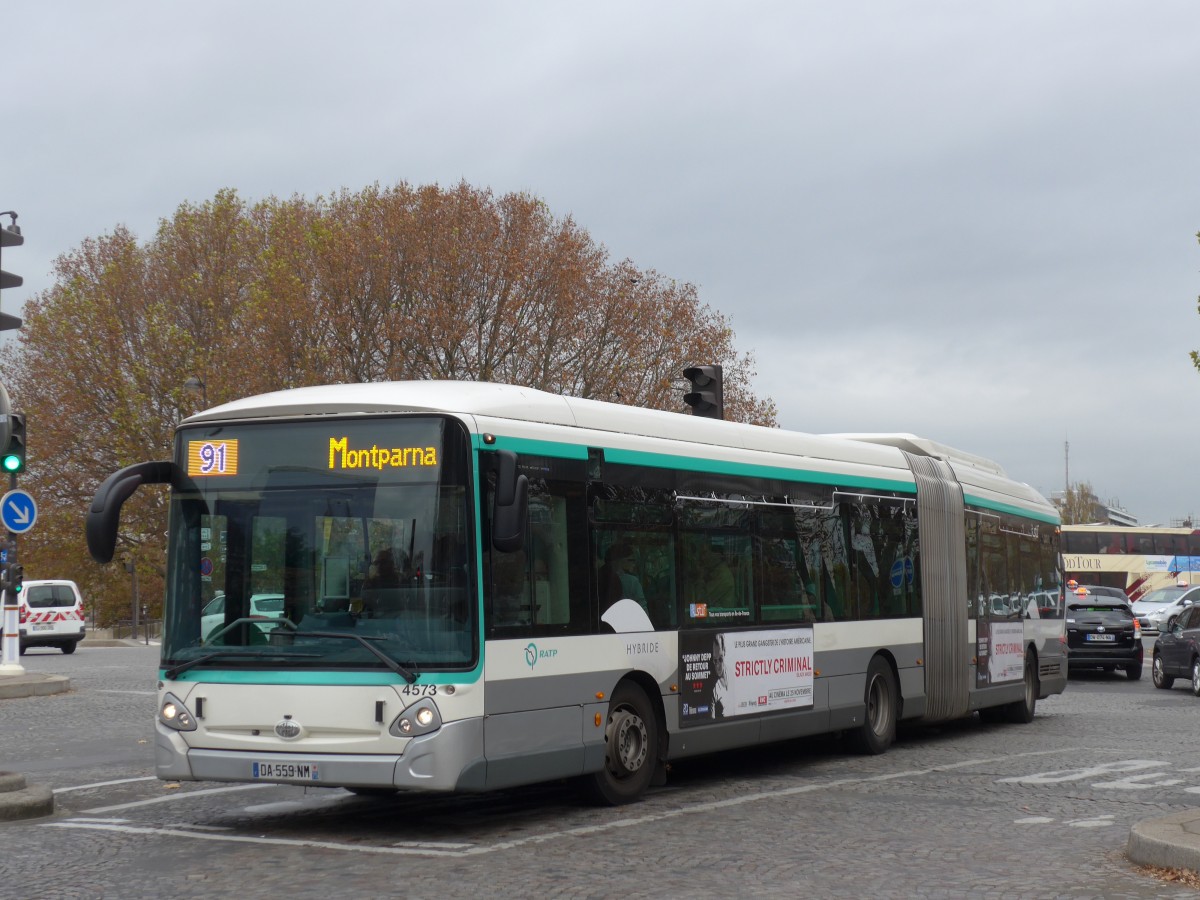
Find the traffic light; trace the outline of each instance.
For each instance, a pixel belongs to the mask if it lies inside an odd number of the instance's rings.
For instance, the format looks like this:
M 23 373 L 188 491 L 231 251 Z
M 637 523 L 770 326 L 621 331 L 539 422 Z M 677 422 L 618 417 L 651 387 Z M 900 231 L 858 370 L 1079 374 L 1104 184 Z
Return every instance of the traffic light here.
M 16 474 L 24 472 L 26 464 L 26 434 L 25 415 L 20 413 L 10 413 L 9 418 L 10 429 L 8 441 L 3 456 L 0 460 L 0 467 L 5 473 Z
M 20 594 L 23 589 L 23 566 L 16 563 L 11 563 L 5 565 L 0 571 L 0 588 L 6 591 L 10 591 L 14 594 Z
M 16 213 L 9 211 L 0 215 L 11 215 L 13 220 L 9 226 L 0 227 L 0 260 L 3 248 L 20 246 L 25 242 L 20 230 L 16 223 Z M 20 287 L 23 283 L 23 278 L 19 276 L 0 268 L 0 289 Z M 0 331 L 20 328 L 22 323 L 20 318 L 0 312 Z
M 719 419 L 723 419 L 723 394 L 722 367 L 718 365 L 706 365 L 686 368 L 682 374 L 691 384 L 691 390 L 684 395 L 684 402 L 691 407 L 693 415 Z

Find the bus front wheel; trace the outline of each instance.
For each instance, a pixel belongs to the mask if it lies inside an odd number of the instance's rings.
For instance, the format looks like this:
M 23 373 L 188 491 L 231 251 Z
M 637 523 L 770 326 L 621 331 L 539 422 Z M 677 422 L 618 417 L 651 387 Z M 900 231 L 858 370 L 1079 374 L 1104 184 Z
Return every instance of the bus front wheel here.
M 643 690 L 634 684 L 627 682 L 618 686 L 611 697 L 605 728 L 605 756 L 603 768 L 592 776 L 591 787 L 594 798 L 609 805 L 620 805 L 634 802 L 642 796 L 651 783 L 658 760 L 658 724 L 653 706 Z
M 872 660 L 867 672 L 865 691 L 865 713 L 862 725 L 849 733 L 851 744 L 856 751 L 863 754 L 876 755 L 884 753 L 895 740 L 899 701 L 896 683 L 891 667 L 882 657 L 876 656 Z

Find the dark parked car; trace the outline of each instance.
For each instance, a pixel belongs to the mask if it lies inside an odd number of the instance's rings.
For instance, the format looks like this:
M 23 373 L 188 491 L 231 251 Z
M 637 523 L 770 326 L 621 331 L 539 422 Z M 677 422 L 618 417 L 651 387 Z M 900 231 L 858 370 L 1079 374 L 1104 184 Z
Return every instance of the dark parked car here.
M 1140 679 L 1143 665 L 1143 650 L 1140 626 L 1128 602 L 1112 597 L 1072 594 L 1067 597 L 1066 619 L 1069 669 L 1096 668 L 1112 671 L 1120 666 L 1131 680 Z
M 1200 605 L 1193 605 L 1180 612 L 1172 624 L 1159 635 L 1154 647 L 1152 667 L 1152 677 L 1156 688 L 1171 689 L 1176 677 L 1190 678 L 1192 693 L 1200 697 Z

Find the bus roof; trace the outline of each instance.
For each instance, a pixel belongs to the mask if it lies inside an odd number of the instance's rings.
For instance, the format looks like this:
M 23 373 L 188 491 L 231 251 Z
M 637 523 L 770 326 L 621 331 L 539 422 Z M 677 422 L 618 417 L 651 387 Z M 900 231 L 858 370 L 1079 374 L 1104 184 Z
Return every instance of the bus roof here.
M 910 469 L 901 451 L 920 456 L 930 456 L 949 462 L 963 481 L 1039 505 L 1049 504 L 1029 486 L 1008 480 L 998 463 L 910 434 L 808 434 L 554 394 L 532 388 L 488 382 L 422 380 L 416 381 L 362 383 L 298 388 L 249 397 L 203 411 L 185 419 L 185 426 L 227 420 L 301 416 L 433 412 L 572 427 L 583 429 L 889 468 L 911 480 Z
M 907 433 L 842 433 L 826 435 L 832 437 L 878 444 L 900 448 L 914 455 L 938 458 L 955 464 L 969 466 L 1002 477 L 1007 477 L 1003 468 L 997 463 L 986 458 L 950 447 L 937 442 Z

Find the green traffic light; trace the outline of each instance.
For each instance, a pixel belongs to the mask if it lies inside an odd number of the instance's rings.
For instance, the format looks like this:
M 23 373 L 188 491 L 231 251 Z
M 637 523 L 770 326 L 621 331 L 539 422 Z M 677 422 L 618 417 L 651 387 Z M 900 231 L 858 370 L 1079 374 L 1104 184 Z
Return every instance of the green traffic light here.
M 20 472 L 23 467 L 23 461 L 20 456 L 13 454 L 9 454 L 4 456 L 0 464 L 5 472 L 14 473 Z

